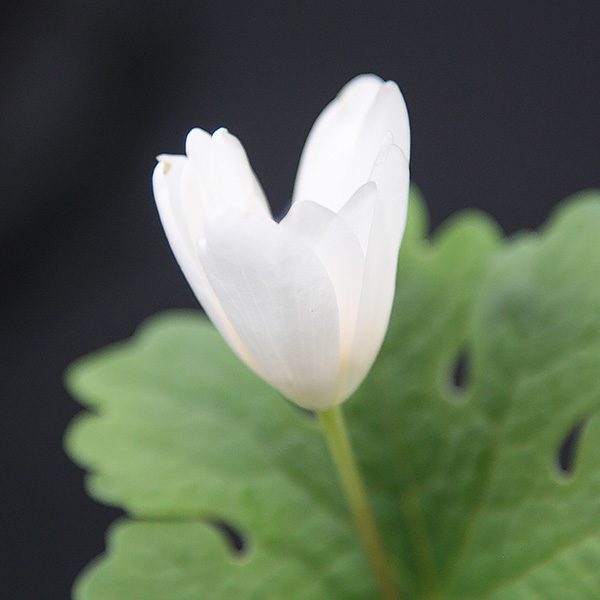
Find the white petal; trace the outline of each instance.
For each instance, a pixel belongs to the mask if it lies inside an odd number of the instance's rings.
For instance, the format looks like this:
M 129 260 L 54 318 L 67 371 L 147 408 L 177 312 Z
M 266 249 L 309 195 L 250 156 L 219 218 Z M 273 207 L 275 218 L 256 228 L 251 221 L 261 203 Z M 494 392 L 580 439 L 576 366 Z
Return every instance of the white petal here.
M 180 267 L 192 289 L 206 313 L 232 348 L 242 359 L 247 360 L 247 352 L 227 318 L 205 275 L 197 255 L 194 233 L 190 225 L 190 219 L 184 210 L 181 189 L 182 174 L 188 161 L 185 156 L 171 155 L 161 155 L 153 174 L 153 190 L 161 221 L 169 243 Z
M 408 114 L 404 99 L 398 85 L 392 81 L 387 81 L 380 88 L 363 121 L 357 146 L 359 151 L 366 152 L 370 156 L 372 152 L 377 157 L 382 137 L 389 131 L 393 136 L 394 143 L 401 148 L 407 159 L 410 159 L 410 128 Z M 367 145 L 371 150 L 366 150 Z
M 360 299 L 365 258 L 358 239 L 353 231 L 343 218 L 326 208 L 313 202 L 296 202 L 280 224 L 296 233 L 313 251 L 322 262 L 335 289 L 339 313 L 341 359 L 351 351 Z M 374 201 L 376 194 L 376 187 L 374 183 L 370 189 Z
M 335 290 L 324 266 L 311 250 L 293 233 L 269 219 L 229 208 L 218 211 L 206 221 L 206 238 L 199 242 L 198 253 L 208 278 L 230 320 L 251 356 L 258 374 L 292 400 L 305 408 L 324 409 L 336 401 L 340 354 L 338 312 Z
M 342 207 L 338 214 L 343 218 L 353 231 L 359 242 L 364 255 L 367 251 L 377 197 L 377 186 L 373 181 L 369 181 L 357 190 L 347 203 Z
M 366 256 L 363 283 L 355 334 L 348 373 L 344 386 L 342 395 L 350 395 L 365 377 L 375 359 L 383 341 L 388 325 L 395 289 L 395 281 L 399 248 L 406 222 L 408 201 L 409 175 L 408 161 L 403 151 L 397 145 L 384 145 L 373 171 L 373 178 L 377 184 L 378 197 L 376 202 Z
M 152 177 L 154 195 L 163 227 L 170 245 L 185 276 L 193 287 L 199 278 L 201 268 L 194 251 L 195 247 L 194 241 L 188 230 L 182 208 L 181 183 L 182 173 L 187 161 L 186 156 L 174 155 L 160 155 Z
M 337 97 L 323 112 L 316 121 L 308 137 L 301 159 L 293 196 L 294 201 L 313 200 L 337 212 L 360 186 L 368 181 L 371 168 L 378 154 L 381 140 L 387 131 L 391 131 L 395 142 L 409 156 L 410 142 L 408 116 L 402 95 L 395 82 L 386 82 L 373 75 L 363 75 L 354 79 L 343 88 Z
M 238 207 L 246 211 L 270 216 L 270 210 L 260 185 L 250 165 L 245 152 L 239 140 L 222 127 L 211 136 L 201 129 L 193 129 L 188 135 L 186 141 L 186 151 L 189 160 L 183 171 L 182 187 L 183 199 L 183 210 L 186 215 L 188 226 L 194 240 L 203 235 L 205 218 L 219 207 L 228 206 Z

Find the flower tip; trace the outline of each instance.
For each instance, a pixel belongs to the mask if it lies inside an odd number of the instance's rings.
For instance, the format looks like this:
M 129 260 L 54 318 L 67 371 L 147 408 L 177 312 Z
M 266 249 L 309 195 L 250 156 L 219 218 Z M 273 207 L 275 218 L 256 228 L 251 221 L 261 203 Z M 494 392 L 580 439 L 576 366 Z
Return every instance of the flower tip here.
M 156 156 L 156 161 L 157 159 L 158 163 L 157 167 L 162 167 L 162 174 L 165 175 L 167 174 L 171 167 L 171 163 L 169 160 L 167 155 L 163 154 Z
M 211 136 L 207 132 L 200 128 L 197 127 L 190 130 L 186 137 L 185 146 L 185 152 L 188 157 L 197 157 L 201 159 L 205 156 L 207 146 Z
M 393 132 L 389 130 L 387 130 L 382 139 L 381 145 L 381 149 L 386 149 L 390 147 L 394 142 L 394 139 Z
M 350 89 L 354 87 L 361 86 L 374 86 L 379 87 L 385 81 L 380 77 L 373 73 L 365 73 L 354 76 L 341 90 L 342 91 L 345 89 Z
M 228 129 L 224 127 L 220 127 L 213 133 L 212 137 L 217 139 L 223 137 L 230 135 Z
M 396 92 L 400 92 L 400 90 L 398 84 L 393 80 L 386 80 L 383 85 L 382 87 L 387 90 Z
M 400 151 L 408 163 L 409 161 L 409 157 L 403 147 L 396 143 L 392 131 L 387 131 L 382 139 L 380 147 L 380 155 L 386 155 L 391 151 L 392 147 L 396 147 Z
M 384 174 L 392 169 L 397 169 L 402 172 L 405 167 L 408 172 L 409 160 L 404 149 L 395 143 L 392 135 L 389 131 L 383 138 L 377 158 L 372 168 L 370 176 L 371 180 L 379 183 L 381 179 L 386 176 Z

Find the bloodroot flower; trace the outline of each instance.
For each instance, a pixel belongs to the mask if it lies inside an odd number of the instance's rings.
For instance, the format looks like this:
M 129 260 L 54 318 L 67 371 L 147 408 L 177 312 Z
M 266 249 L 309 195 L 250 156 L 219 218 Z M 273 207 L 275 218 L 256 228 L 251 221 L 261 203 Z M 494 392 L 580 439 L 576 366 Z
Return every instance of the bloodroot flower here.
M 371 75 L 360 75 L 349 82 L 316 120 L 302 153 L 290 210 L 278 224 L 272 218 L 268 203 L 238 139 L 222 128 L 211 134 L 196 128 L 187 135 L 185 155 L 161 155 L 153 177 L 154 195 L 168 240 L 185 276 L 210 319 L 239 358 L 284 395 L 304 408 L 323 411 L 347 399 L 365 378 L 381 346 L 388 324 L 394 293 L 398 253 L 406 221 L 409 179 L 409 122 L 404 100 L 396 84 Z

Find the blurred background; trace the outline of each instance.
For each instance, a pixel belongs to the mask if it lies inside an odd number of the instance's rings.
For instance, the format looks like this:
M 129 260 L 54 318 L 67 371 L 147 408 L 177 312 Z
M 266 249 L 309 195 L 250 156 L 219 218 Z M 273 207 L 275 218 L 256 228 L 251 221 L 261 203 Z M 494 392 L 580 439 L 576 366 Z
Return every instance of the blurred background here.
M 223 125 L 240 138 L 277 214 L 288 204 L 300 151 L 314 118 L 347 80 L 365 71 L 399 82 L 409 109 L 413 136 L 412 175 L 428 202 L 434 227 L 460 208 L 477 207 L 493 214 L 507 233 L 539 226 L 557 203 L 572 192 L 600 185 L 600 12 L 597 2 L 427 2 L 329 1 L 289 3 L 273 1 L 58 1 L 41 3 L 11 2 L 0 9 L 1 204 L 0 219 L 1 270 L 0 399 L 2 408 L 3 482 L 2 489 L 3 597 L 66 599 L 75 574 L 103 549 L 104 529 L 120 512 L 93 502 L 84 493 L 83 474 L 62 452 L 62 435 L 70 419 L 81 409 L 65 392 L 60 377 L 74 358 L 132 334 L 139 323 L 161 309 L 198 306 L 172 257 L 156 213 L 150 181 L 157 153 L 182 153 L 186 133 L 195 125 L 211 131 Z

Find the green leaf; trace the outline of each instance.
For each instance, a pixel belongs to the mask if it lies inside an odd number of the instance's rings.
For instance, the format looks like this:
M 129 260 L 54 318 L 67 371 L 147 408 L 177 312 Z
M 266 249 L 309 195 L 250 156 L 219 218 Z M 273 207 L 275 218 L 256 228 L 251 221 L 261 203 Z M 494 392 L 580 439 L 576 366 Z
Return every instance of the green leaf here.
M 495 227 L 483 216 L 472 212 L 454 218 L 431 242 L 424 239 L 426 227 L 423 205 L 413 193 L 408 229 L 402 246 L 394 313 L 386 341 L 371 375 L 344 408 L 377 519 L 403 587 L 403 600 L 524 600 L 529 598 L 591 600 L 600 597 L 600 426 L 595 414 L 600 402 L 600 194 L 588 192 L 566 204 L 541 234 L 528 234 L 503 244 Z M 127 515 L 109 533 L 106 553 L 83 572 L 75 587 L 76 600 L 322 599 L 335 600 L 378 598 L 316 420 L 287 402 L 240 364 L 209 323 L 193 312 L 164 314 L 146 323 L 132 339 L 82 359 L 71 368 L 66 379 L 73 394 L 89 407 L 69 428 L 65 445 L 75 461 L 87 468 L 89 493 L 100 501 L 125 508 Z M 584 423 L 570 472 L 560 470 L 557 455 L 570 431 Z M 220 522 L 239 530 L 246 544 L 242 553 L 236 552 Z M 466 380 L 459 388 L 453 382 L 454 366 L 460 355 L 467 358 Z

